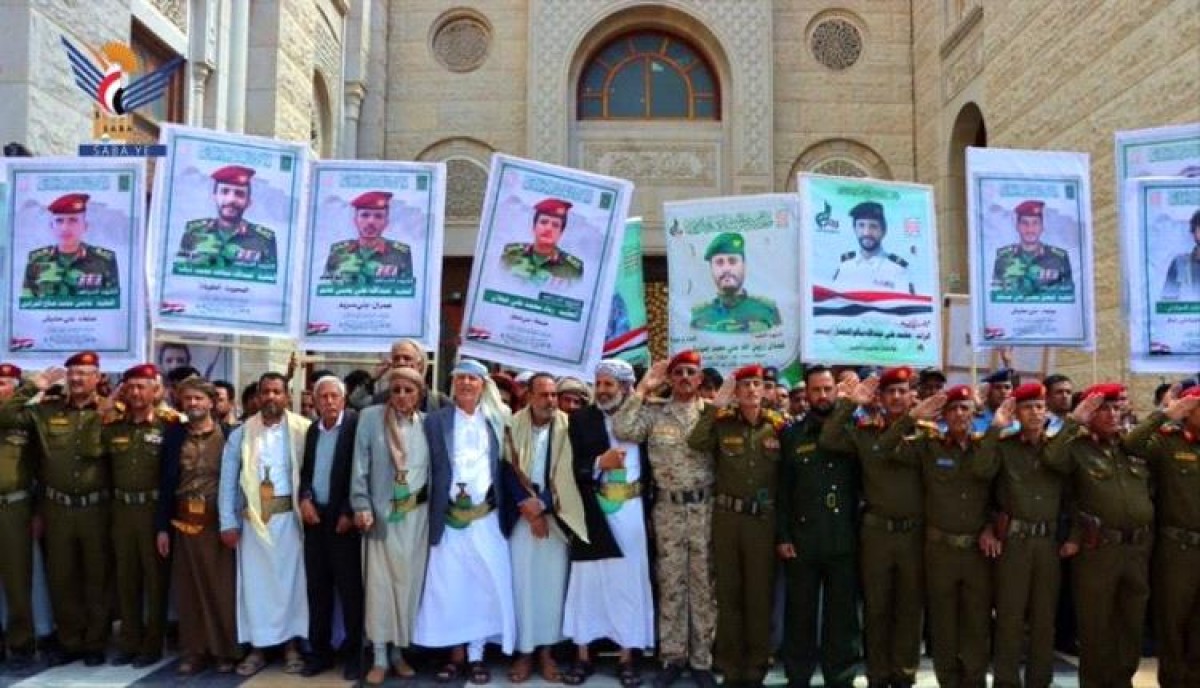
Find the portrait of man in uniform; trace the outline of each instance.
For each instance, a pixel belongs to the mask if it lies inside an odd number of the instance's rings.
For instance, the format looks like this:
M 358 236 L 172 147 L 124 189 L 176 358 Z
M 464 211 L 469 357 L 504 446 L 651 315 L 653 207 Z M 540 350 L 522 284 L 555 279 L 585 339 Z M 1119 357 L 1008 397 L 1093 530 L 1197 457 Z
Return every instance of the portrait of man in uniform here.
M 1178 254 L 1171 260 L 1160 296 L 1160 301 L 1200 302 L 1200 209 L 1197 209 L 1190 219 L 1188 226 L 1194 245 L 1191 251 Z
M 1044 202 L 1034 200 L 1027 200 L 1014 207 L 1019 243 L 1007 245 L 996 250 L 991 287 L 1014 295 L 1025 296 L 1049 292 L 1070 293 L 1075 289 L 1069 256 L 1064 249 L 1044 243 L 1041 239 L 1044 229 Z
M 411 247 L 406 243 L 382 237 L 390 224 L 390 204 L 393 194 L 385 191 L 368 191 L 351 200 L 353 222 L 357 235 L 357 239 L 338 241 L 331 246 L 321 279 L 331 281 L 337 285 L 372 286 L 411 286 L 414 278 Z
M 508 272 L 527 281 L 540 286 L 552 280 L 574 283 L 583 278 L 585 264 L 581 259 L 559 248 L 559 242 L 566 228 L 571 202 L 548 197 L 535 205 L 532 227 L 533 239 L 532 243 L 508 243 L 503 250 L 501 256 L 502 263 Z
M 277 253 L 274 230 L 249 222 L 243 216 L 252 203 L 251 182 L 256 170 L 238 165 L 228 165 L 212 172 L 213 194 L 217 217 L 188 220 L 174 264 L 174 274 L 197 274 L 197 269 L 223 271 L 218 276 L 274 282 L 277 275 Z
M 83 238 L 88 229 L 87 206 L 91 196 L 81 193 L 70 193 L 55 199 L 46 207 L 51 216 L 49 228 L 56 238 L 56 243 L 36 249 L 28 254 L 21 294 L 22 301 L 61 298 L 99 297 L 112 298 L 114 308 L 120 292 L 117 258 L 111 250 L 83 242 Z
M 859 246 L 858 250 L 843 253 L 833 276 L 833 286 L 845 290 L 880 290 L 915 294 L 907 261 L 893 253 L 885 252 L 882 243 L 888 228 L 882 204 L 872 201 L 858 203 L 850 210 L 855 236 Z
M 746 275 L 745 250 L 745 239 L 739 234 L 726 232 L 718 235 L 711 241 L 704 254 L 717 290 L 717 297 L 692 308 L 690 326 L 694 329 L 712 332 L 747 333 L 762 332 L 779 326 L 781 322 L 780 310 L 772 300 L 747 294 L 743 287 Z

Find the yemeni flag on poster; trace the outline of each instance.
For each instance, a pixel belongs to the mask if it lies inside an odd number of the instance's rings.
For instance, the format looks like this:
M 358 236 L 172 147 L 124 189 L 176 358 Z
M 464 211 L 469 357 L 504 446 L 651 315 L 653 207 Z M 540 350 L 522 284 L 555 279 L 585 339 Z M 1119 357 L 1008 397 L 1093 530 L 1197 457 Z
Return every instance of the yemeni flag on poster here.
M 604 348 L 604 358 L 618 357 L 634 365 L 649 365 L 648 331 L 642 258 L 642 217 L 627 219 L 617 278 L 608 323 Z

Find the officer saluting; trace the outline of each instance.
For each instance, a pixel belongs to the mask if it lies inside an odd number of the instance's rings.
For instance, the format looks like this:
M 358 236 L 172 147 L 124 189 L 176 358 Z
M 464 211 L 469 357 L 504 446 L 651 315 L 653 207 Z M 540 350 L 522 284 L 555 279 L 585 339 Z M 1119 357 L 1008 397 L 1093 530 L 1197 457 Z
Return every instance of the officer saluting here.
M 534 206 L 533 229 L 534 241 L 530 243 L 510 243 L 504 247 L 501 258 L 503 265 L 513 274 L 541 286 L 552 278 L 572 282 L 582 279 L 584 272 L 584 261 L 560 249 L 558 245 L 567 224 L 568 212 L 572 206 L 570 202 L 549 197 Z
M 860 250 L 843 253 L 839 265 L 833 276 L 833 283 L 840 288 L 852 290 L 882 290 L 915 294 L 907 261 L 892 253 L 884 253 L 881 242 L 888 231 L 882 205 L 871 200 L 857 205 L 850 212 Z

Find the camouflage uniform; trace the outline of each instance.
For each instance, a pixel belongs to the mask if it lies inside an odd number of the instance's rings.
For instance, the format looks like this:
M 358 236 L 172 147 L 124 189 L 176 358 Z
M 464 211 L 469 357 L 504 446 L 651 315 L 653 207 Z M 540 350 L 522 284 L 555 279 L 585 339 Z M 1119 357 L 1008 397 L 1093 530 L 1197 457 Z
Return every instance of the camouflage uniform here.
M 211 218 L 194 220 L 187 222 L 176 260 L 176 266 L 181 264 L 204 268 L 235 269 L 275 273 L 277 269 L 277 255 L 274 231 L 260 225 L 241 221 L 235 230 L 229 231 L 221 227 L 216 220 Z
M 553 278 L 570 282 L 582 279 L 584 272 L 584 264 L 582 260 L 564 251 L 557 249 L 554 256 L 548 258 L 535 253 L 532 244 L 524 243 L 510 243 L 504 247 L 501 258 L 503 264 L 512 274 L 539 285 L 544 284 Z
M 774 302 L 768 299 L 750 296 L 743 291 L 731 298 L 717 297 L 710 301 L 693 307 L 690 325 L 693 329 L 716 332 L 745 333 L 762 332 L 779 326 L 781 322 L 780 312 Z
M 711 670 L 716 616 L 711 556 L 712 538 L 712 493 L 713 475 L 712 456 L 689 448 L 687 439 L 705 406 L 704 401 L 677 402 L 661 399 L 644 399 L 636 393 L 614 416 L 614 434 L 621 440 L 647 444 L 657 493 L 653 509 L 653 520 L 657 559 L 659 655 L 664 662 L 676 664 L 687 661 L 693 669 Z
M 1019 244 L 1012 244 L 999 249 L 996 254 L 992 282 L 993 288 L 1024 295 L 1050 291 L 1072 292 L 1074 288 L 1069 257 L 1065 250 L 1045 244 L 1040 245 L 1037 251 L 1033 252 L 1024 251 Z
M 82 243 L 74 254 L 62 254 L 56 246 L 47 246 L 32 251 L 28 257 L 21 297 L 25 299 L 32 298 L 89 296 L 118 296 L 120 289 L 117 259 L 111 250 Z
M 332 280 L 339 284 L 368 286 L 373 285 L 388 285 L 400 282 L 410 282 L 414 279 L 411 250 L 407 244 L 397 241 L 384 241 L 382 250 L 362 245 L 358 240 L 348 240 L 335 243 L 331 247 L 322 279 Z

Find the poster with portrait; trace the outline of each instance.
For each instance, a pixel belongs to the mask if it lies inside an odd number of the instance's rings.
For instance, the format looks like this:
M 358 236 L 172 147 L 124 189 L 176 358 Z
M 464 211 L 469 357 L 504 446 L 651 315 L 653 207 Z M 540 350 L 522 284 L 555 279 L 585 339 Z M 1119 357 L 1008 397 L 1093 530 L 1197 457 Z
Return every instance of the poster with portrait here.
M 1177 178 L 1150 177 L 1126 180 L 1124 202 L 1128 211 L 1121 235 L 1128 321 L 1130 325 L 1131 371 L 1139 373 L 1192 373 L 1200 369 L 1200 178 Z
M 6 292 L 2 358 L 34 367 L 61 365 L 64 359 L 81 349 L 99 352 L 105 370 L 121 370 L 145 359 L 144 245 L 145 160 L 139 159 L 32 158 L 9 161 L 6 167 L 6 273 L 11 276 Z
M 642 247 L 643 220 L 639 217 L 627 219 L 619 267 L 608 320 L 603 356 L 620 358 L 634 365 L 650 366 L 649 335 L 645 296 Z
M 396 339 L 411 338 L 421 342 L 427 351 L 438 349 L 445 186 L 445 164 L 439 163 L 342 161 L 321 161 L 312 166 L 307 230 L 304 244 L 308 252 L 302 278 L 304 292 L 302 348 L 318 351 L 369 352 L 385 351 Z
M 803 330 L 801 347 L 804 361 L 836 364 L 927 367 L 938 364 L 941 353 L 940 285 L 938 277 L 938 247 L 932 186 L 907 183 L 801 173 L 798 178 L 800 208 Z
M 304 226 L 302 219 L 308 149 L 302 144 L 166 124 L 159 141 L 167 146 L 167 154 L 157 167 L 150 230 L 151 315 L 155 326 L 180 331 L 294 337 L 302 292 L 297 286 Z
M 1016 346 L 1053 346 L 1092 350 L 1094 346 L 1094 318 L 1091 204 L 1088 155 L 1083 153 L 967 148 L 967 216 L 973 343 L 977 349 Z
M 798 261 L 797 200 L 794 194 L 767 194 L 690 200 L 664 203 L 669 284 L 669 354 L 693 348 L 700 353 L 705 367 L 713 367 L 726 374 L 743 365 L 755 363 L 782 368 L 798 356 L 801 324 L 799 313 L 800 266 Z
M 515 367 L 589 378 L 602 355 L 633 185 L 628 181 L 496 153 L 492 159 L 463 320 L 464 340 L 460 354 L 497 362 Z
M 195 368 L 207 379 L 213 381 L 223 380 L 234 381 L 233 348 L 233 337 L 229 335 L 191 334 L 155 331 L 154 361 L 162 374 L 166 375 L 178 368 L 188 366 Z

